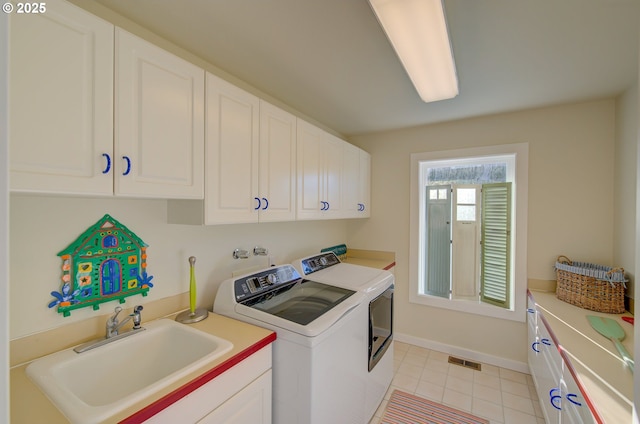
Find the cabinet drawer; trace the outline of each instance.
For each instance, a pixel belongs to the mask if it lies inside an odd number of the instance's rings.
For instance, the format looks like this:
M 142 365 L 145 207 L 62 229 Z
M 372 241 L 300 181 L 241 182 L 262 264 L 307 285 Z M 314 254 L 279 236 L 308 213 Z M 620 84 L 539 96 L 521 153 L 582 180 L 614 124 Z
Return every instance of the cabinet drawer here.
M 266 372 L 270 370 L 272 362 L 272 346 L 268 345 L 230 369 L 210 381 L 144 422 L 157 424 L 172 423 L 196 423 Z

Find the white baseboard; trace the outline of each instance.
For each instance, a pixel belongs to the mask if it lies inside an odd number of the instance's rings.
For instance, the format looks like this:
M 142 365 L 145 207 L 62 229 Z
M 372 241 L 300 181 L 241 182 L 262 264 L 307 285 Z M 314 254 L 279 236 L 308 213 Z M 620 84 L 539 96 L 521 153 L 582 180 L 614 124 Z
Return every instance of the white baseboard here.
M 394 332 L 394 340 L 437 351 L 470 360 L 500 367 L 527 374 L 530 374 L 528 364 L 524 362 L 515 361 L 504 358 L 486 354 L 455 346 L 424 339 L 405 334 Z

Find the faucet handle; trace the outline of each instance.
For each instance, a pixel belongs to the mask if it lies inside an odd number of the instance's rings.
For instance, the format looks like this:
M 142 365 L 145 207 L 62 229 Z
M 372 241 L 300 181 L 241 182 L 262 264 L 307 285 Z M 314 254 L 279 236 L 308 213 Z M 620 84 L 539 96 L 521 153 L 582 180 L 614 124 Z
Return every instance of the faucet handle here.
M 114 308 L 114 314 L 111 316 L 109 320 L 114 323 L 116 323 L 118 322 L 117 317 L 122 310 L 123 310 L 122 307 L 118 306 Z
M 141 324 L 141 313 L 140 313 L 143 309 L 143 305 L 138 305 L 134 306 L 133 312 L 130 317 L 133 317 L 133 325 L 134 323 L 133 329 L 139 329 Z

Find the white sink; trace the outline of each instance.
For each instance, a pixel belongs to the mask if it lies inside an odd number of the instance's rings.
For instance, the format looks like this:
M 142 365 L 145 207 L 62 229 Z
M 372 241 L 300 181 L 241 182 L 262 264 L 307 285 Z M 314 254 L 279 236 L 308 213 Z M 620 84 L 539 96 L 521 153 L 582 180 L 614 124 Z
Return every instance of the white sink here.
M 72 349 L 57 352 L 32 362 L 26 369 L 27 374 L 46 394 L 71 422 L 97 423 L 105 420 L 154 392 L 167 386 L 201 366 L 219 357 L 232 349 L 233 345 L 228 341 L 169 319 L 160 319 L 144 325 L 145 330 L 79 354 Z

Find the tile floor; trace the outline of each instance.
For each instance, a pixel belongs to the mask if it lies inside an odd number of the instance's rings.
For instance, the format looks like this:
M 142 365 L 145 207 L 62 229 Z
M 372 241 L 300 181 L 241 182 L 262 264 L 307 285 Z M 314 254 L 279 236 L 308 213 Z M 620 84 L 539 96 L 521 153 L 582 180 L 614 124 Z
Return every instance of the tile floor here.
M 396 388 L 488 419 L 493 424 L 544 424 L 544 420 L 532 380 L 530 375 L 482 363 L 481 372 L 457 365 L 449 364 L 447 354 L 396 341 L 394 352 L 394 378 L 384 400 L 370 424 L 377 424 L 382 416 L 391 392 Z

